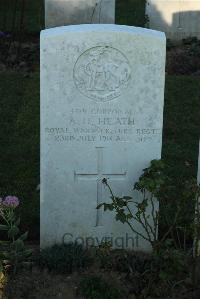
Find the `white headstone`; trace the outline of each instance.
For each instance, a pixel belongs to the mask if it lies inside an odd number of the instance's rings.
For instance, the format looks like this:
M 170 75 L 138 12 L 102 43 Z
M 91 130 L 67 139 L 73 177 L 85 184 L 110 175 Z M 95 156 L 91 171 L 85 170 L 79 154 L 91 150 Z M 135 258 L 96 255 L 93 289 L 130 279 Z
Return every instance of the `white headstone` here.
M 115 0 L 45 0 L 45 27 L 48 28 L 67 25 L 86 24 L 98 23 L 107 24 L 111 24 L 115 23 Z
M 134 184 L 152 159 L 157 159 L 161 158 L 164 89 L 166 40 L 163 33 L 140 28 L 114 25 L 78 25 L 44 30 L 41 34 L 41 247 L 61 242 L 64 237 L 65 242 L 75 240 L 79 237 L 84 239 L 91 238 L 97 243 L 112 238 L 113 247 L 117 247 L 123 238 L 122 246 L 150 250 L 150 245 L 136 235 L 132 233 L 128 226 L 115 221 L 113 213 L 96 210 L 97 204 L 109 200 L 109 194 L 102 184 L 102 178 L 108 178 L 115 194 L 119 195 L 131 195 Z M 143 231 L 139 225 L 134 224 L 137 230 Z M 139 194 L 135 193 L 133 198 L 140 199 Z
M 200 38 L 200 0 L 148 0 L 146 6 L 146 14 L 148 15 L 150 22 L 150 28 L 153 29 L 162 31 L 166 33 L 167 37 L 173 40 L 180 40 L 184 38 L 196 36 L 196 37 Z

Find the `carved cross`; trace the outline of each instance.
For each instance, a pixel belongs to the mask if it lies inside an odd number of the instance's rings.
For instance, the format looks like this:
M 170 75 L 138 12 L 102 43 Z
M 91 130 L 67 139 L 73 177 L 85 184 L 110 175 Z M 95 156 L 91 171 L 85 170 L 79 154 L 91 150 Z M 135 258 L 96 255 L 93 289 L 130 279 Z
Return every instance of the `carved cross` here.
M 97 205 L 98 205 L 103 202 L 102 201 L 102 190 L 103 184 L 102 182 L 103 178 L 110 178 L 120 180 L 124 180 L 126 176 L 127 172 L 112 173 L 108 173 L 104 172 L 102 168 L 103 162 L 103 147 L 96 147 L 97 153 L 97 171 L 94 173 L 89 173 L 83 172 L 85 173 L 76 172 L 75 170 L 74 175 L 75 179 L 83 180 L 96 181 L 97 189 Z M 96 226 L 100 226 L 103 225 L 102 220 L 102 211 L 101 209 L 97 209 L 96 222 Z

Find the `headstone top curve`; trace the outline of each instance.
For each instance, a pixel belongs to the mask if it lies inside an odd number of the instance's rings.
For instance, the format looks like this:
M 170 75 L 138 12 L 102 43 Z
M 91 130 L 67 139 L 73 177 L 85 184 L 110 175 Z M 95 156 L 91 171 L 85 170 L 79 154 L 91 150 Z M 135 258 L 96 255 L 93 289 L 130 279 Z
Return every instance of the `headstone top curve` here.
M 135 34 L 139 34 L 149 36 L 155 37 L 166 40 L 166 37 L 164 32 L 144 28 L 140 27 L 121 25 L 105 24 L 84 24 L 80 25 L 73 25 L 57 27 L 52 28 L 43 30 L 41 32 L 41 37 L 49 37 L 66 33 L 75 32 L 93 32 L 93 31 L 97 32 L 101 32 L 105 31 L 109 32 L 123 32 Z

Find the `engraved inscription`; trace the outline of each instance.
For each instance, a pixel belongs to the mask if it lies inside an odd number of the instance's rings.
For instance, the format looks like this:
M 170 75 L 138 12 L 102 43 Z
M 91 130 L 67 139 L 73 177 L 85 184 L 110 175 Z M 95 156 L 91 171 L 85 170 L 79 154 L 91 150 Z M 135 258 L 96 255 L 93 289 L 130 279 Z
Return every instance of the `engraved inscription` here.
M 72 108 L 68 116 L 62 126 L 58 127 L 46 127 L 45 132 L 49 141 L 52 137 L 57 142 L 99 142 L 103 143 L 108 142 L 126 142 L 131 141 L 134 135 L 135 127 L 135 119 L 133 111 L 130 109 L 104 108 Z
M 136 141 L 138 143 L 144 143 L 154 141 L 152 140 L 159 142 L 157 143 L 161 143 L 162 139 L 162 129 L 149 128 L 143 129 L 139 128 L 141 129 L 136 129 L 137 136 Z
M 162 139 L 162 128 L 150 128 L 147 126 L 142 127 L 138 126 L 138 118 L 132 109 L 104 108 L 96 107 L 98 108 L 72 108 L 64 123 L 60 126 L 50 127 L 45 127 L 45 133 L 47 140 L 51 140 L 60 143 L 66 142 L 75 143 L 75 142 L 80 143 L 88 142 L 93 143 L 97 142 L 102 144 L 117 142 L 117 143 L 126 142 L 147 143 L 153 141 L 161 143 Z
M 115 98 L 120 96 L 122 92 L 127 86 L 131 75 L 131 71 L 129 63 L 127 57 L 118 50 L 114 48 L 106 46 L 99 46 L 89 49 L 80 56 L 77 61 L 74 68 L 74 81 L 76 86 L 81 93 L 86 96 L 98 102 L 110 101 Z

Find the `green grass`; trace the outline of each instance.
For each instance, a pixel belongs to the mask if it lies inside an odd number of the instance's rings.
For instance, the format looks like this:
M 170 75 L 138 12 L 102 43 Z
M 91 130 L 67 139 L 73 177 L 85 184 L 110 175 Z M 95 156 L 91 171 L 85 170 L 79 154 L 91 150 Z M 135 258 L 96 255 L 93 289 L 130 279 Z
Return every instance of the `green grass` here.
M 30 77 L 26 77 L 21 74 L 15 73 L 0 73 L 0 118 L 1 122 L 0 139 L 0 195 L 9 194 L 16 194 L 22 201 L 23 210 L 21 211 L 23 216 L 24 229 L 28 228 L 28 229 L 32 228 L 32 233 L 38 234 L 39 212 L 39 195 L 36 191 L 36 187 L 39 182 L 39 75 L 35 74 Z
M 39 229 L 39 195 L 36 191 L 36 187 L 39 182 L 39 74 L 37 73 L 26 78 L 22 73 L 0 73 L 0 117 L 1 121 L 0 140 L 0 195 L 5 194 L 15 194 L 21 198 L 23 203 L 22 216 L 24 225 L 31 231 L 31 236 L 37 236 Z M 166 82 L 164 122 L 163 147 L 163 157 L 168 161 L 171 166 L 171 174 L 175 179 L 186 179 L 192 176 L 196 178 L 200 119 L 200 77 L 174 76 L 168 76 Z
M 198 160 L 198 146 L 200 134 L 200 77 L 190 76 L 168 76 L 166 81 L 165 100 L 164 121 L 163 144 L 163 158 L 167 160 L 171 166 L 172 171 L 171 174 L 174 178 L 181 179 L 188 178 L 192 176 L 196 177 Z

